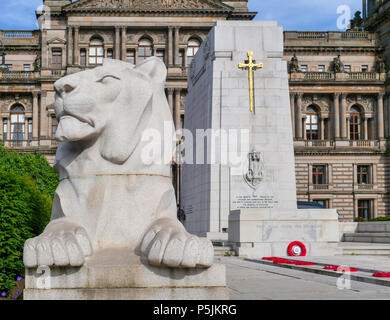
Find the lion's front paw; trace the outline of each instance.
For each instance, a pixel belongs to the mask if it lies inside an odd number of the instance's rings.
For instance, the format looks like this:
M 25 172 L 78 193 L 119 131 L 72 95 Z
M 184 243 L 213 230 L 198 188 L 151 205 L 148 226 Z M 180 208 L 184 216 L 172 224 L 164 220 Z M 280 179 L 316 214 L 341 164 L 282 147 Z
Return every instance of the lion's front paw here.
M 39 266 L 82 266 L 85 261 L 85 257 L 91 255 L 92 251 L 91 243 L 87 234 L 83 228 L 74 226 L 64 225 L 63 226 L 59 225 L 52 231 L 45 232 L 40 236 L 27 240 L 24 247 L 24 263 L 26 267 L 31 268 Z
M 154 224 L 146 234 L 141 245 L 141 252 L 147 258 L 150 265 L 157 266 L 163 266 L 181 268 L 206 268 L 212 266 L 214 255 L 214 249 L 212 244 L 207 238 L 199 238 L 186 232 L 182 225 L 179 222 L 172 219 L 161 219 Z

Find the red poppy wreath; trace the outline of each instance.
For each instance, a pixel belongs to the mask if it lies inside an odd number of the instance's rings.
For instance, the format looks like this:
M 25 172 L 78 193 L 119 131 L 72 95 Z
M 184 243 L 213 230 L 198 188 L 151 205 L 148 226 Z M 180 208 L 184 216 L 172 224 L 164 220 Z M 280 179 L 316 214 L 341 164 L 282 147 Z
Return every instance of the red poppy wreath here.
M 305 246 L 302 242 L 296 241 L 290 243 L 287 249 L 288 256 L 306 256 L 307 251 Z

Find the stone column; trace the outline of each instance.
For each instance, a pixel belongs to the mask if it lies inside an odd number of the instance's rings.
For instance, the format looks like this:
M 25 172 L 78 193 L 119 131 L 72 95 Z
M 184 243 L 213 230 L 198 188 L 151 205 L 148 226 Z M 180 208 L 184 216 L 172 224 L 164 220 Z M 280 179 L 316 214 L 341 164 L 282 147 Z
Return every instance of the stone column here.
M 363 120 L 363 138 L 364 140 L 368 140 L 368 120 L 366 116 Z
M 175 104 L 174 121 L 176 130 L 181 128 L 181 116 L 180 118 L 181 112 L 181 90 L 180 88 L 176 88 L 175 91 Z
M 115 28 L 115 52 L 114 57 L 119 60 L 120 58 L 120 28 L 121 27 L 117 26 Z
M 127 29 L 126 27 L 122 27 L 122 33 L 121 44 L 122 50 L 121 48 L 122 54 L 122 60 L 125 61 L 126 61 L 127 55 Z
M 179 56 L 179 32 L 180 28 L 179 27 L 175 27 L 174 47 L 175 64 L 176 66 L 180 65 Z
M 367 15 L 367 0 L 363 0 L 362 8 L 363 14 L 363 19 L 366 19 Z
M 292 126 L 293 138 L 295 138 L 295 97 L 296 93 L 290 93 L 290 98 L 291 116 Z
M 340 113 L 339 102 L 340 94 L 338 93 L 334 93 L 334 97 L 333 106 L 334 117 L 333 121 L 334 121 L 333 125 L 334 131 L 334 136 L 335 140 L 339 139 L 340 137 Z
M 346 100 L 347 94 L 343 93 L 342 95 L 341 93 L 341 104 L 340 115 L 341 121 L 340 120 L 341 127 L 340 125 L 341 133 L 341 137 L 343 140 L 347 139 L 347 135 L 346 118 Z
M 297 101 L 296 120 L 296 139 L 298 140 L 302 140 L 302 132 L 303 134 L 302 127 L 302 101 L 303 93 L 297 93 Z
M 322 115 L 320 120 L 321 124 L 321 133 L 320 140 L 325 140 L 325 131 L 324 122 L 325 124 L 324 118 Z
M 38 102 L 38 92 L 33 92 L 33 119 L 32 117 L 33 125 L 33 129 L 32 136 L 33 140 L 38 140 L 38 136 L 39 118 L 39 112 L 38 107 L 39 109 Z
M 48 135 L 47 132 L 47 120 L 46 101 L 47 92 L 46 91 L 42 91 L 41 93 L 41 97 L 40 116 L 40 130 L 39 139 L 45 138 L 46 139 Z
M 167 89 L 168 95 L 168 102 L 170 109 L 172 117 L 173 117 L 173 94 L 174 90 L 173 88 L 169 88 Z
M 378 139 L 380 140 L 384 139 L 384 118 L 383 101 L 384 95 L 385 94 L 382 93 L 378 94 L 377 107 L 377 121 L 378 135 Z
M 387 116 L 385 121 L 387 122 L 388 130 L 388 136 L 390 139 L 390 94 L 387 94 L 386 98 L 385 102 L 386 100 L 387 112 Z
M 8 118 L 7 134 L 7 140 L 10 141 L 12 140 L 11 134 L 11 130 L 12 126 L 11 117 Z
M 74 40 L 74 64 L 76 65 L 80 65 L 80 58 L 79 60 L 80 53 L 79 44 L 80 40 L 79 33 L 79 26 L 75 26 L 74 31 L 75 29 Z
M 72 26 L 68 26 L 68 66 L 73 65 L 73 32 L 73 28 Z
M 48 68 L 49 62 L 48 54 L 47 35 L 47 31 L 45 30 L 43 30 L 41 34 L 42 39 L 42 43 L 41 62 L 41 67 L 44 68 Z
M 173 64 L 173 29 L 172 27 L 168 27 L 168 66 L 172 66 Z

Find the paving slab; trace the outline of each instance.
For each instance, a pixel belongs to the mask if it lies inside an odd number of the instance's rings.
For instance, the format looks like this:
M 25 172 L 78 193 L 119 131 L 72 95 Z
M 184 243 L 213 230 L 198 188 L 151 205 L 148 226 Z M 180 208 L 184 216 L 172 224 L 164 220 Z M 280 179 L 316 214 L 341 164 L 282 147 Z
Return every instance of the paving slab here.
M 218 263 L 225 264 L 227 272 L 227 281 L 230 295 L 230 299 L 235 300 L 372 300 L 376 299 L 385 300 L 390 300 L 390 287 L 350 280 L 350 289 L 339 289 L 337 285 L 338 277 L 332 277 L 320 274 L 310 273 L 300 270 L 281 268 L 277 266 L 262 264 L 245 260 L 237 257 L 221 257 L 217 259 Z

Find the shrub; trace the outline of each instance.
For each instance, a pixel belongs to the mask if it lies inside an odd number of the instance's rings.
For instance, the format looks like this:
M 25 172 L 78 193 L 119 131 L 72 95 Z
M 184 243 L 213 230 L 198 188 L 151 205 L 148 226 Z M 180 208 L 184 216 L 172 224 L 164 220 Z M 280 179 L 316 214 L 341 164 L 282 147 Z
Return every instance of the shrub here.
M 387 217 L 380 217 L 368 220 L 371 221 L 390 221 L 390 216 L 385 216 Z
M 0 171 L 12 172 L 18 175 L 30 177 L 36 184 L 39 190 L 44 194 L 52 198 L 57 187 L 58 183 L 58 175 L 50 165 L 44 156 L 39 153 L 33 154 L 23 154 L 8 150 L 0 144 Z
M 21 176 L 10 172 L 0 171 L 0 293 L 4 292 L 8 293 L 16 284 L 17 277 L 24 275 L 23 252 L 24 242 L 29 238 L 39 235 L 50 220 L 50 215 L 52 200 L 40 191 L 31 178 Z

